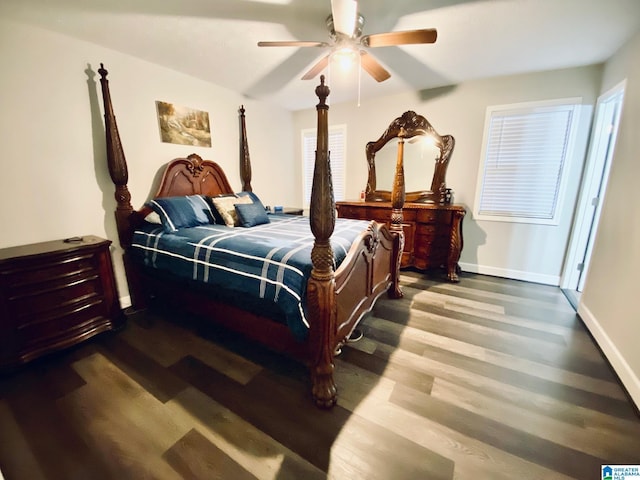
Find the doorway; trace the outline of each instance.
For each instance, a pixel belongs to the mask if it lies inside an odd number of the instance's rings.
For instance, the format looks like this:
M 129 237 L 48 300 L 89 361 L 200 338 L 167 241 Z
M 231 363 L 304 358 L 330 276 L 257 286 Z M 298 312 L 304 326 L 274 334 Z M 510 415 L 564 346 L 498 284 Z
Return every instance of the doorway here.
M 561 283 L 561 287 L 570 302 L 576 309 L 587 277 L 589 264 L 596 234 L 605 193 L 616 141 L 626 82 L 622 82 L 599 97 L 596 106 L 596 115 L 591 137 L 587 161 L 581 187 L 581 192 L 574 222 Z

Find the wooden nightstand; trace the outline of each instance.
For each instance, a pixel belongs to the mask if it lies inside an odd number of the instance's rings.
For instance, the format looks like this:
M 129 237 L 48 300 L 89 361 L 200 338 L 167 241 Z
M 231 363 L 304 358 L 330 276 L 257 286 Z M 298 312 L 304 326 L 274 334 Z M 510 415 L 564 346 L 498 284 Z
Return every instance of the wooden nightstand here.
M 302 208 L 288 207 L 284 207 L 284 208 L 282 213 L 290 215 L 303 215 L 303 210 Z
M 47 353 L 78 343 L 99 333 L 121 327 L 124 323 L 124 316 L 119 304 L 109 248 L 111 242 L 95 236 L 87 236 L 69 241 L 60 240 L 0 249 L 0 370 L 27 362 Z

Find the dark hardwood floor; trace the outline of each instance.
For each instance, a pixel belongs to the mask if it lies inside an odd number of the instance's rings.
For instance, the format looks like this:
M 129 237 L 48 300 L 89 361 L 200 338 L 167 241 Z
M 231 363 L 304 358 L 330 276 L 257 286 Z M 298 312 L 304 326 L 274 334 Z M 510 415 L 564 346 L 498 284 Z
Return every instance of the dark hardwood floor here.
M 404 300 L 381 300 L 363 323 L 364 338 L 344 347 L 336 362 L 340 401 L 332 411 L 320 411 L 311 404 L 306 368 L 232 335 L 169 312 L 131 314 L 126 328 L 37 361 L 12 374 L 0 377 L 0 469 L 6 480 L 70 479 L 430 479 L 536 479 L 601 479 L 601 464 L 640 464 L 640 416 L 595 344 L 559 288 L 464 273 L 459 284 L 444 283 L 415 272 L 402 272 Z

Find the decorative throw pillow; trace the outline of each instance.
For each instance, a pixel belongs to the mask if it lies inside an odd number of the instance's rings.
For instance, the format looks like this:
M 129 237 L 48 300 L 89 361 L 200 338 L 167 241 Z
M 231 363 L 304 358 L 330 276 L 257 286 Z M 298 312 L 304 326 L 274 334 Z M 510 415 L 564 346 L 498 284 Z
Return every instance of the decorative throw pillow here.
M 151 211 L 147 216 L 145 216 L 144 220 L 149 223 L 156 224 L 162 224 L 160 217 L 155 211 Z
M 233 227 L 239 225 L 235 207 L 236 204 L 252 204 L 253 202 L 249 196 L 244 196 L 238 197 L 234 196 L 218 197 L 212 197 L 211 200 L 213 202 L 214 206 L 224 221 L 224 224 L 229 227 Z
M 213 217 L 210 207 L 202 195 L 192 195 L 190 196 L 182 196 L 157 198 L 149 201 L 147 205 L 155 212 L 159 215 L 162 224 L 165 231 L 169 233 L 175 232 L 180 228 L 194 227 L 199 225 L 210 224 Z
M 218 211 L 216 206 L 214 205 L 213 200 L 215 198 L 219 198 L 232 197 L 236 198 L 236 194 L 230 193 L 232 194 L 221 194 L 213 197 L 209 196 L 204 196 L 210 206 L 213 216 L 214 220 L 215 221 L 211 223 L 222 225 L 226 224 L 223 218 Z
M 243 227 L 250 227 L 263 224 L 270 223 L 270 220 L 263 206 L 260 202 L 255 203 L 245 204 L 236 203 L 235 208 L 239 225 Z

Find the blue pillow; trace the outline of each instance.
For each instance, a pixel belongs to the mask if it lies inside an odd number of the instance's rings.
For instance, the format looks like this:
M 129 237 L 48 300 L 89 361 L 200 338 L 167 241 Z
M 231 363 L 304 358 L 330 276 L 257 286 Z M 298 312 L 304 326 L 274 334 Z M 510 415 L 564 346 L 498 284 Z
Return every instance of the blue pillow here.
M 259 204 L 262 208 L 264 211 L 264 206 L 259 198 L 254 192 L 243 191 L 236 194 L 237 198 L 238 197 L 248 196 L 253 202 L 254 203 Z
M 210 206 L 201 195 L 192 195 L 190 196 L 167 197 L 152 199 L 147 205 L 160 216 L 161 222 L 165 231 L 169 233 L 175 232 L 180 228 L 184 228 L 213 223 L 213 216 Z
M 270 223 L 270 220 L 262 204 L 258 201 L 253 203 L 243 204 L 236 204 L 235 208 L 238 219 L 239 226 L 246 227 L 250 227 L 263 224 Z

